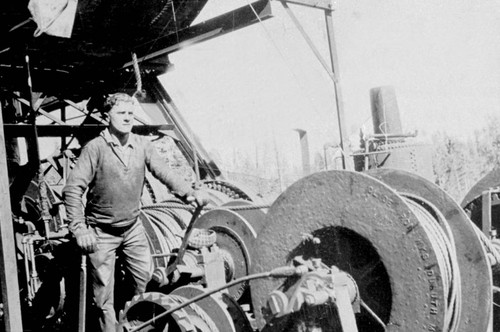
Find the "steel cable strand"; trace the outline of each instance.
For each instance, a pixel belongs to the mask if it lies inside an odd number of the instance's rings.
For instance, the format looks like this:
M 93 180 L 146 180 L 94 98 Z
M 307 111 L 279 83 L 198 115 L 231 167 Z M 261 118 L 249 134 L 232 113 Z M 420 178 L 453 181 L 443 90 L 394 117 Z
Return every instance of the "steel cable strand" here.
M 174 242 L 173 244 L 158 227 L 157 223 L 153 222 L 154 218 L 152 214 L 144 213 L 143 211 L 143 215 L 146 219 L 149 226 L 146 229 L 146 234 L 149 238 L 152 234 L 148 233 L 153 232 L 157 240 L 157 242 L 151 244 L 152 248 L 152 252 L 155 254 L 160 254 L 171 253 L 174 246 Z M 162 259 L 166 267 L 168 263 L 168 258 L 163 256 L 155 258 L 155 267 L 158 259 Z
M 192 210 L 186 210 L 190 213 L 188 218 L 184 218 L 174 209 L 169 209 L 169 212 L 177 223 L 180 228 L 184 231 L 187 227 L 188 226 L 187 223 L 192 215 Z
M 187 228 L 187 223 L 191 217 L 192 215 L 192 210 L 194 210 L 194 208 L 187 209 L 185 208 L 180 208 L 181 206 L 183 207 L 187 205 L 183 203 L 178 199 L 167 199 L 169 200 L 164 200 L 160 202 L 155 203 L 154 205 L 161 204 L 172 204 L 172 206 L 170 207 L 166 207 L 170 210 L 169 211 L 173 216 L 178 224 L 183 230 Z M 188 211 L 189 215 L 190 216 L 184 216 L 184 217 L 178 212 L 182 212 L 180 211 Z
M 219 330 L 217 326 L 213 320 L 211 318 L 200 306 L 195 303 L 191 303 L 191 304 L 187 306 L 187 307 L 191 309 L 204 321 L 211 332 L 219 332 Z M 187 299 L 181 296 L 171 294 L 166 295 L 170 297 L 173 299 L 179 304 L 181 304 L 187 300 Z
M 439 265 L 443 274 L 443 279 L 446 302 L 445 306 L 446 310 L 445 315 L 445 331 L 455 331 L 459 316 L 457 313 L 461 306 L 461 300 L 459 296 L 460 292 L 460 277 L 457 264 L 454 243 L 445 235 L 447 223 L 437 209 L 433 208 L 433 212 L 437 215 L 435 216 L 431 215 L 424 207 L 417 204 L 418 213 L 423 212 L 418 219 L 422 221 L 422 225 L 426 230 L 426 234 L 430 235 L 431 243 L 439 248 L 439 254 L 435 255 L 442 263 L 444 258 L 444 265 Z M 448 235 L 451 235 L 451 233 L 448 228 Z M 430 208 L 429 203 L 427 207 Z
M 192 205 L 176 203 L 170 203 L 157 203 L 150 205 L 145 205 L 140 209 L 174 209 L 193 210 L 196 208 Z M 222 207 L 224 209 L 235 211 L 253 210 L 260 209 L 266 209 L 270 208 L 271 204 L 260 204 L 256 205 L 232 206 L 228 206 Z M 203 209 L 204 211 L 208 211 L 216 209 L 220 209 L 221 207 L 204 206 Z
M 173 242 L 175 243 L 182 240 L 184 233 L 184 228 L 180 226 L 181 224 L 171 210 L 150 210 L 152 215 L 154 216 L 154 221 L 158 227 L 164 229 L 168 230 L 168 232 L 174 236 Z
M 444 240 L 447 245 L 448 258 L 451 262 L 450 266 L 452 270 L 452 290 L 450 296 L 450 302 L 453 307 L 451 310 L 452 315 L 450 323 L 452 327 L 458 325 L 461 311 L 461 305 L 462 301 L 461 294 L 461 278 L 456 249 L 454 238 L 450 226 L 442 213 L 435 207 L 432 204 L 428 203 L 432 207 L 437 219 L 435 219 L 438 223 L 432 223 L 439 227 L 439 229 L 444 231 Z
M 149 218 L 154 227 L 160 231 L 166 244 L 170 253 L 175 249 L 179 248 L 183 234 L 184 233 L 180 227 L 176 230 L 175 227 L 168 228 L 166 220 L 170 217 L 165 214 L 166 210 L 144 210 L 145 213 Z
M 170 242 L 172 243 L 171 249 L 178 249 L 181 243 L 184 236 L 185 230 L 187 226 L 186 223 L 179 214 L 174 211 L 170 209 L 157 209 L 147 208 L 143 210 L 151 215 L 155 215 L 155 222 L 159 228 L 165 228 L 176 238 Z M 174 222 L 165 222 L 168 221 L 173 221 Z
M 443 331 L 450 332 L 457 332 L 461 309 L 461 281 L 459 267 L 453 237 L 445 218 L 439 211 L 429 203 L 419 198 L 417 203 L 414 199 L 410 198 L 405 200 L 409 205 L 411 210 L 415 214 L 429 239 L 435 254 L 442 276 L 444 296 L 445 301 L 444 308 L 445 311 Z M 431 208 L 435 216 L 428 211 L 426 208 Z M 428 206 L 424 207 L 422 204 L 423 202 Z
M 169 315 L 176 311 L 181 309 L 194 303 L 201 300 L 206 297 L 219 292 L 224 289 L 229 288 L 240 283 L 252 280 L 264 278 L 286 278 L 294 276 L 301 276 L 309 270 L 299 267 L 286 266 L 284 267 L 278 267 L 270 271 L 262 272 L 249 275 L 239 278 L 220 286 L 216 287 L 196 296 L 181 303 L 176 308 L 171 308 L 167 311 L 161 313 L 154 318 L 142 323 L 128 332 L 137 332 L 153 323 L 155 319 L 159 319 Z
M 162 235 L 162 239 L 164 240 L 167 247 L 166 250 L 171 251 L 175 246 L 175 238 L 170 230 L 165 228 L 162 223 L 161 220 L 163 216 L 159 216 L 160 211 L 148 211 L 147 215 L 148 215 L 149 219 L 155 230 L 157 230 Z
M 177 234 L 167 227 L 163 220 L 159 218 L 153 218 L 153 222 L 154 222 L 156 226 L 163 235 L 167 245 L 168 245 L 168 253 L 172 253 L 174 250 L 179 248 L 182 239 L 183 233 L 179 234 Z

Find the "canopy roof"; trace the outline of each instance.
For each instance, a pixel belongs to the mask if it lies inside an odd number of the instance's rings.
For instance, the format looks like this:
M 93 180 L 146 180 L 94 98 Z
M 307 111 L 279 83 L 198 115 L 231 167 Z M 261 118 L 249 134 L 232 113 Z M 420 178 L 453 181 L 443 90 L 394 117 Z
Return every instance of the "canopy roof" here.
M 20 90 L 26 87 L 28 74 L 26 62 L 28 62 L 34 91 L 44 91 L 50 93 L 66 93 L 70 96 L 90 89 L 97 84 L 119 81 L 123 84 L 123 75 L 132 76 L 132 53 L 136 54 L 143 70 L 163 71 L 169 63 L 166 56 L 183 42 L 203 40 L 241 27 L 257 21 L 256 12 L 263 18 L 270 14 L 268 0 L 261 0 L 252 4 L 254 8 L 248 6 L 194 26 L 190 26 L 208 0 L 78 0 L 71 38 L 66 38 L 53 36 L 43 33 L 35 38 L 36 25 L 28 8 L 29 0 L 11 0 L 0 3 L 0 89 L 14 90 L 18 85 Z

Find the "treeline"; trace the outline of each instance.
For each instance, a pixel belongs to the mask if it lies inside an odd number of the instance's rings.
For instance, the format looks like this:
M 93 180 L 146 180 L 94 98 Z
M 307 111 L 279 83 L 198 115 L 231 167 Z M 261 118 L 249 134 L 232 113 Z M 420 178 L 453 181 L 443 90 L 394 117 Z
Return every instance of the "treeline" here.
M 495 167 L 500 167 L 500 117 L 490 116 L 486 126 L 469 137 L 451 136 L 443 132 L 435 133 L 432 138 L 434 182 L 459 202 L 474 184 Z M 275 199 L 283 190 L 303 176 L 301 165 L 297 163 L 293 163 L 275 147 L 266 147 L 261 151 L 232 150 L 233 152 L 222 157 L 220 151 L 211 151 L 210 154 L 221 170 L 225 179 L 241 184 L 263 197 L 271 201 Z M 173 141 L 168 139 L 157 140 L 157 147 L 169 162 L 170 166 L 179 170 L 189 179 L 194 179 L 194 174 L 179 150 L 175 148 Z M 341 169 L 340 149 L 332 147 L 321 152 L 313 152 L 311 158 L 311 173 L 328 169 Z
M 433 156 L 433 169 L 435 177 L 435 183 L 446 191 L 459 202 L 473 185 L 485 175 L 494 168 L 500 167 L 500 117 L 490 116 L 486 126 L 481 130 L 476 131 L 472 137 L 468 138 L 450 136 L 443 132 L 437 133 L 433 136 L 434 155 Z

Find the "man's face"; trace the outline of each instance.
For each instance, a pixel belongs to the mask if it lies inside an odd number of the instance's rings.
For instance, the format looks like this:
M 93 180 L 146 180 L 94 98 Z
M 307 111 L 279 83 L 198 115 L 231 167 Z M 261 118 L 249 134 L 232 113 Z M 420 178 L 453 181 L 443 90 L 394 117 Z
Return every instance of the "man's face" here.
M 110 127 L 117 132 L 123 134 L 127 134 L 131 132 L 134 120 L 134 108 L 135 108 L 134 104 L 121 102 L 114 105 L 112 109 L 108 112 L 109 118 Z

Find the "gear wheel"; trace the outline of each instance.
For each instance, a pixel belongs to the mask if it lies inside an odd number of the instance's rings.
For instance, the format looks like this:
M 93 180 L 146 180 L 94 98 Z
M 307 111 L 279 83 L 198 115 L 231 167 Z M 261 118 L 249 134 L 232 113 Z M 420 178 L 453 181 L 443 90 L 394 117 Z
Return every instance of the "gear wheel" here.
M 182 302 L 179 296 L 174 297 L 157 292 L 149 292 L 134 297 L 131 301 L 127 302 L 124 308 L 120 313 L 119 318 L 119 331 L 128 331 L 161 314 L 177 306 Z M 184 308 L 177 310 L 170 315 L 156 320 L 152 323 L 139 331 L 154 331 L 197 332 L 201 331 L 206 332 L 210 331 L 205 324 L 200 324 L 200 318 L 197 313 L 200 309 L 196 304 L 192 304 Z
M 234 200 L 239 199 L 249 201 L 256 202 L 260 201 L 259 197 L 248 188 L 241 189 L 241 185 L 236 185 L 231 183 L 227 181 L 219 180 L 207 180 L 203 182 L 203 186 L 214 191 L 222 194 L 227 197 L 227 200 Z

